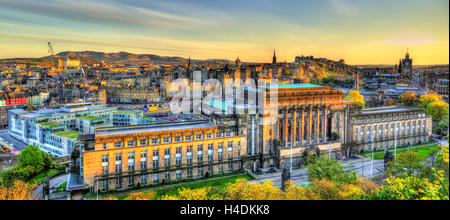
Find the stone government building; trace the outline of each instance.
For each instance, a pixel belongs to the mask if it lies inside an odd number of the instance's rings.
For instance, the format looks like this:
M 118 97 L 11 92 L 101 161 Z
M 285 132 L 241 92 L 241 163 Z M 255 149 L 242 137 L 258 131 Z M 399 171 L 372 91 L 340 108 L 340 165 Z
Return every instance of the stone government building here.
M 284 165 L 289 165 L 292 151 L 292 166 L 297 169 L 304 160 L 305 152 L 319 152 L 323 154 L 330 152 L 333 157 L 338 159 L 342 158 L 342 145 L 354 143 L 361 149 L 370 150 L 372 142 L 368 143 L 370 136 L 375 138 L 374 147 L 380 149 L 393 146 L 395 139 L 398 146 L 426 142 L 431 134 L 431 117 L 425 115 L 424 110 L 400 107 L 361 109 L 350 102 L 344 101 L 342 91 L 333 89 L 329 87 L 310 84 L 281 84 L 274 87 L 270 85 L 253 90 L 266 100 L 265 105 L 269 105 L 268 99 L 272 95 L 278 95 L 277 116 L 275 123 L 263 124 L 269 120 L 274 120 L 264 110 L 270 106 L 259 108 L 253 113 L 246 111 L 242 114 L 237 114 L 239 108 L 246 108 L 253 103 L 241 105 L 231 102 L 210 103 L 211 107 L 222 110 L 211 115 L 169 115 L 163 119 L 159 119 L 150 124 L 105 127 L 96 129 L 95 134 L 87 138 L 83 137 L 79 139 L 80 161 L 80 173 L 88 187 L 92 190 L 106 191 L 184 179 L 193 179 L 205 176 L 247 169 L 257 172 L 264 172 L 274 168 L 279 169 Z M 398 126 L 399 130 L 397 135 L 393 135 L 392 126 Z M 246 89 L 244 94 L 248 96 L 252 89 Z M 231 114 L 224 110 L 232 108 Z
M 348 142 L 357 144 L 358 148 L 365 151 L 369 151 L 373 147 L 376 149 L 382 149 L 395 146 L 395 141 L 397 146 L 402 146 L 411 145 L 428 142 L 432 131 L 432 117 L 426 115 L 424 109 L 401 107 L 387 107 L 383 108 L 366 109 L 356 108 L 349 118 L 348 124 L 350 125 L 348 128 L 351 135 Z M 373 138 L 373 142 L 369 142 L 370 138 Z
M 136 186 L 137 182 L 141 185 L 158 183 L 165 181 L 202 177 L 207 173 L 210 175 L 238 170 L 242 170 L 242 156 L 246 155 L 246 134 L 241 135 L 237 130 L 229 127 L 225 128 L 212 123 L 208 120 L 197 120 L 189 122 L 164 123 L 160 124 L 98 129 L 95 136 L 95 147 L 91 150 L 85 150 L 82 157 L 84 182 L 91 187 L 98 183 L 100 190 L 121 189 Z

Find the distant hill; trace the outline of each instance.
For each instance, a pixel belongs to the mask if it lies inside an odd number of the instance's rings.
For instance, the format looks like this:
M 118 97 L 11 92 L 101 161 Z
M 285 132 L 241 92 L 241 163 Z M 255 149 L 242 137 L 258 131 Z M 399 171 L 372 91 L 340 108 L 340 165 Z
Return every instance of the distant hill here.
M 107 63 L 111 63 L 111 62 L 124 64 L 128 63 L 137 64 L 149 63 L 156 64 L 186 64 L 188 61 L 188 59 L 180 57 L 162 56 L 151 54 L 135 54 L 126 52 L 110 53 L 91 51 L 82 51 L 78 52 L 74 51 L 67 51 L 59 53 L 55 55 L 60 58 L 78 59 L 82 60 L 82 63 L 90 63 L 103 61 Z M 30 60 L 34 63 L 44 61 L 49 61 L 50 56 L 39 58 L 22 58 L 4 59 L 0 60 L 0 63 L 6 63 L 10 62 L 17 63 L 26 63 Z M 192 60 L 192 62 L 205 62 L 228 63 L 232 61 L 223 59 L 209 59 L 207 60 Z
M 69 51 L 65 52 L 61 52 L 56 55 L 62 58 L 79 59 L 93 59 L 102 60 L 106 62 L 125 63 L 158 63 L 156 64 L 163 63 L 186 63 L 187 61 L 185 58 L 177 57 L 162 56 L 150 54 L 136 54 L 125 52 L 113 53 L 109 53 L 90 51 L 76 52 Z

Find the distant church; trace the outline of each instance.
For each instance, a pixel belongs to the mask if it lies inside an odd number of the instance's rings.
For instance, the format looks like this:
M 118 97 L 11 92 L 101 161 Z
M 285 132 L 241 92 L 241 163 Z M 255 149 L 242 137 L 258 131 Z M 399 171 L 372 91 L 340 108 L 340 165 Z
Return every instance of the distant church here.
M 413 61 L 410 57 L 409 52 L 409 50 L 406 54 L 405 58 L 400 60 L 399 64 L 396 68 L 398 73 L 400 74 L 400 82 L 406 84 L 410 84 L 412 83 L 413 75 Z

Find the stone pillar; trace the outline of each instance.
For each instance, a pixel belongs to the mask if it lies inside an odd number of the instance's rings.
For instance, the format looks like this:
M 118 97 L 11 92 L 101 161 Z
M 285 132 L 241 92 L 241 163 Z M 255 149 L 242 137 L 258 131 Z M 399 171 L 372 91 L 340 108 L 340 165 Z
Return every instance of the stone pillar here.
M 327 126 L 328 120 L 327 122 L 328 112 L 328 108 L 326 107 L 324 108 L 323 123 L 323 139 L 325 143 L 327 140 Z
M 287 107 L 285 110 L 285 114 L 284 129 L 285 127 L 284 132 L 284 137 L 285 147 L 287 147 L 288 139 L 288 121 L 289 111 Z
M 309 119 L 308 126 L 309 124 L 308 140 L 309 140 L 308 143 L 311 144 L 312 144 L 312 131 L 313 119 L 312 114 L 313 116 L 312 112 L 313 114 L 313 107 L 314 106 L 310 105 L 309 114 Z
M 300 134 L 299 133 L 300 139 L 300 145 L 303 145 L 304 135 L 304 116 L 305 112 L 303 107 L 302 105 L 300 120 L 299 128 Z
M 319 138 L 320 140 L 320 105 L 318 105 L 317 108 L 316 115 L 317 113 L 316 118 L 316 130 L 315 128 L 316 132 L 315 133 L 316 143 L 319 143 L 320 142 Z
M 291 144 L 295 147 L 296 145 L 297 129 L 297 109 L 295 109 L 293 113 L 293 117 L 292 121 L 293 129 L 291 131 L 293 134 L 293 139 Z

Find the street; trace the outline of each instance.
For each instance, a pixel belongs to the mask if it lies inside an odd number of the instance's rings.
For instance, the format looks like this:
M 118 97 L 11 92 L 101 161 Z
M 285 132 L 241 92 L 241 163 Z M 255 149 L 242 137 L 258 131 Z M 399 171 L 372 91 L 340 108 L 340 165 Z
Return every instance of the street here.
M 8 130 L 6 129 L 2 130 L 0 130 L 0 141 L 2 141 L 6 144 L 16 149 L 16 151 L 20 151 L 25 149 L 27 146 L 28 145 L 24 143 L 9 135 Z
M 371 159 L 367 159 L 362 161 L 349 162 L 343 165 L 345 170 L 348 171 L 349 169 L 357 172 L 359 177 L 371 177 Z M 308 184 L 307 175 L 307 169 L 303 168 L 298 170 L 293 170 L 291 177 L 291 181 L 295 181 L 295 184 L 298 185 Z M 374 160 L 373 165 L 373 176 L 378 176 L 376 175 L 384 174 L 384 160 Z M 257 182 L 262 183 L 268 180 L 272 181 L 276 186 L 281 187 L 281 174 L 273 177 L 251 180 L 248 182 Z
M 50 189 L 50 193 L 54 191 L 57 187 L 66 181 L 68 181 L 68 174 L 64 174 L 50 179 L 49 184 Z M 43 200 L 43 185 L 41 185 L 37 187 L 35 191 L 37 196 L 39 200 Z

